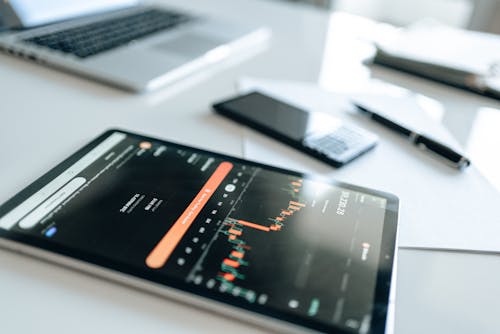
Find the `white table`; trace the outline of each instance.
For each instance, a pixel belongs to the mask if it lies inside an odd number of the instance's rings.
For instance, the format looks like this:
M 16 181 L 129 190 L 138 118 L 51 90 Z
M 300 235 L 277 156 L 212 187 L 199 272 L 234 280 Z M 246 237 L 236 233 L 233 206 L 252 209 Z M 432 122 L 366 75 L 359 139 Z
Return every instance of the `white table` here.
M 106 128 L 121 127 L 208 149 L 241 156 L 244 132 L 208 111 L 210 103 L 235 92 L 235 82 L 241 75 L 328 83 L 337 80 L 353 80 L 368 73 L 357 60 L 342 56 L 342 50 L 351 45 L 350 40 L 372 24 L 358 18 L 340 15 L 334 16 L 309 7 L 257 0 L 216 0 L 210 1 L 164 1 L 200 12 L 259 22 L 273 28 L 273 39 L 270 49 L 250 60 L 202 72 L 172 86 L 148 95 L 133 95 L 89 81 L 0 54 L 0 185 L 0 202 L 4 201 Z M 0 250 L 0 333 L 87 333 L 91 332 L 152 333 L 192 333 L 230 331 L 241 333 L 260 333 L 263 329 L 231 321 L 222 321 L 221 317 L 161 298 L 26 257 Z M 500 256 L 487 254 L 410 249 L 399 249 L 395 333 L 498 333 Z M 498 161 L 490 161 L 482 148 L 489 148 L 499 137 L 495 132 L 500 126 L 500 103 L 392 71 L 378 68 L 371 73 L 376 77 L 393 82 L 442 101 L 444 108 L 443 122 L 470 151 L 472 157 L 494 182 L 498 182 Z M 325 49 L 337 46 L 338 58 L 325 60 Z M 489 124 L 474 130 L 474 123 Z M 339 22 L 346 27 L 341 31 L 335 22 Z

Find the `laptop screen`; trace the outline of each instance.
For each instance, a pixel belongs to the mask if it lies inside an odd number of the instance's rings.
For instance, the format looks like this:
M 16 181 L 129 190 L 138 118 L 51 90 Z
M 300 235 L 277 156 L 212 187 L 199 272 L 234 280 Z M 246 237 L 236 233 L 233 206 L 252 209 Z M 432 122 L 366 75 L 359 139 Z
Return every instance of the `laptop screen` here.
M 138 3 L 140 0 L 49 0 L 10 0 L 8 3 L 20 22 L 22 27 L 31 27 L 80 16 L 131 6 Z

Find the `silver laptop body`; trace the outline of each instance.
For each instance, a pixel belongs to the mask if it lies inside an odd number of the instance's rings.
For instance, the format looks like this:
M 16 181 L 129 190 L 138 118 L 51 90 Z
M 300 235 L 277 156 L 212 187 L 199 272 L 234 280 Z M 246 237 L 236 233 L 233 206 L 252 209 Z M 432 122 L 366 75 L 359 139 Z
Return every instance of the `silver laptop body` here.
M 267 29 L 225 21 L 217 18 L 200 17 L 165 8 L 135 5 L 128 8 L 80 17 L 29 29 L 16 30 L 10 29 L 0 33 L 0 49 L 10 54 L 43 64 L 69 71 L 134 92 L 150 91 L 171 83 L 211 64 L 218 62 L 235 54 L 251 50 L 263 45 L 270 35 Z M 132 40 L 104 50 L 94 49 L 68 48 L 60 43 L 53 45 L 50 40 L 57 32 L 80 31 L 89 27 L 102 26 L 103 22 L 127 22 L 129 17 L 146 18 L 141 21 L 147 23 L 152 20 L 146 14 L 164 10 L 180 17 L 172 26 Z M 99 44 L 101 36 L 91 38 Z M 88 39 L 88 35 L 81 35 Z

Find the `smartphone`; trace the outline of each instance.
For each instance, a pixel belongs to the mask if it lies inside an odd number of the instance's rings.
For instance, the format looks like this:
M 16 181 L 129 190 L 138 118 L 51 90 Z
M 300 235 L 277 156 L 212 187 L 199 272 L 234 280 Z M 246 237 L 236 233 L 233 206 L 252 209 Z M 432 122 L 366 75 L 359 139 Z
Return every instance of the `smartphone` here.
M 386 333 L 397 233 L 398 199 L 391 194 L 293 172 L 120 130 L 110 130 L 97 138 L 40 178 L 0 207 L 0 246 L 47 260 L 220 313 L 221 324 L 231 317 L 287 333 L 321 332 L 338 333 Z
M 325 113 L 306 111 L 266 95 L 259 92 L 252 92 L 247 94 L 226 100 L 213 105 L 213 109 L 218 113 L 231 119 L 244 124 L 265 134 L 281 141 L 320 160 L 336 167 L 340 167 L 373 148 L 378 140 L 376 135 L 366 130 L 343 121 Z

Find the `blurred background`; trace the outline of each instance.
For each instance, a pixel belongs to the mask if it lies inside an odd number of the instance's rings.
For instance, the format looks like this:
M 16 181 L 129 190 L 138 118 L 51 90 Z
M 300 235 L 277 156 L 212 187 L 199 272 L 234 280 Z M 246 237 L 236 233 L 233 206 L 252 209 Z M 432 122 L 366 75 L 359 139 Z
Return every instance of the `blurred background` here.
M 433 18 L 441 22 L 455 27 L 500 34 L 500 0 L 422 0 L 418 1 L 384 0 L 287 0 L 295 2 L 303 2 L 324 8 L 339 10 L 372 18 L 376 20 L 399 26 L 406 26 L 424 17 Z

